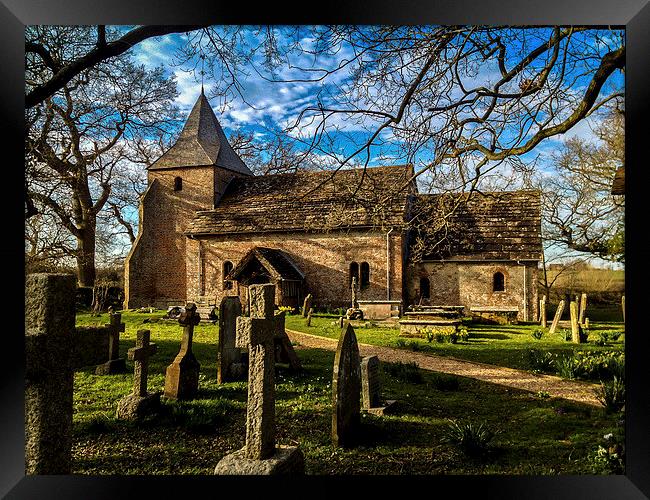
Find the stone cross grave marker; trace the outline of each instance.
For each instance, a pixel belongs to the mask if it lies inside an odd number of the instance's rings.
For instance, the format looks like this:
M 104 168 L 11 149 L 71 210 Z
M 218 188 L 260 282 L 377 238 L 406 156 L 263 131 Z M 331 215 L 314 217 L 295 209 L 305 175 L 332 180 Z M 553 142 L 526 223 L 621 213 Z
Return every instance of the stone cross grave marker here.
M 249 293 L 250 317 L 238 317 L 236 329 L 236 346 L 249 349 L 248 391 L 246 429 L 246 442 L 244 448 L 223 458 L 216 467 L 215 474 L 258 474 L 299 473 L 304 471 L 304 458 L 298 447 L 275 447 L 275 340 L 280 330 L 284 330 L 284 312 L 274 316 L 275 285 L 271 284 L 265 285 L 250 285 Z
M 129 360 L 134 361 L 134 383 L 132 393 L 123 398 L 118 402 L 117 413 L 117 418 L 130 419 L 136 419 L 156 411 L 160 405 L 160 393 L 147 393 L 147 382 L 149 362 L 149 358 L 157 352 L 157 348 L 156 344 L 150 342 L 150 330 L 137 330 L 136 346 L 128 350 L 128 356 Z
M 305 297 L 303 305 L 302 316 L 306 318 L 308 314 L 308 311 L 311 309 L 312 305 L 312 294 L 310 293 Z
M 219 331 L 218 352 L 217 381 L 219 384 L 230 381 L 237 380 L 241 375 L 244 367 L 240 349 L 235 346 L 236 334 L 236 323 L 237 317 L 242 315 L 242 308 L 240 300 L 238 296 L 227 296 L 222 299 L 219 309 Z
M 110 323 L 106 325 L 110 330 L 109 334 L 108 361 L 96 367 L 96 375 L 105 375 L 123 373 L 126 371 L 126 364 L 124 358 L 119 358 L 119 348 L 120 332 L 125 332 L 125 324 L 121 322 L 121 313 L 112 313 L 112 308 L 109 308 Z
M 107 358 L 109 329 L 105 327 L 75 328 L 75 302 L 76 280 L 74 275 L 40 273 L 27 275 L 25 290 L 25 340 L 26 368 L 25 391 L 25 474 L 69 474 L 71 469 L 73 379 L 75 370 L 104 362 Z
M 578 321 L 578 305 L 576 301 L 570 301 L 570 317 L 572 336 L 572 341 L 575 343 L 580 343 L 581 341 L 580 329 L 580 325 Z
M 332 438 L 334 446 L 348 447 L 353 445 L 355 441 L 355 435 L 358 431 L 360 424 L 360 402 L 361 382 L 359 348 L 353 327 L 346 321 L 340 335 L 335 356 L 333 373 L 332 394 Z
M 183 333 L 180 351 L 172 363 L 167 367 L 166 371 L 164 395 L 169 398 L 181 400 L 193 399 L 196 395 L 198 391 L 198 382 L 200 366 L 192 351 L 192 345 L 194 326 L 198 325 L 200 321 L 200 316 L 196 311 L 196 305 L 193 303 L 189 303 L 185 306 L 185 310 L 180 316 L 178 321 L 183 327 Z
M 564 300 L 560 300 L 551 327 L 549 331 L 550 334 L 554 334 L 556 330 L 562 315 L 565 303 Z
M 579 321 L 580 325 L 585 323 L 585 318 L 587 306 L 587 294 L 582 292 L 581 297 L 580 307 L 579 314 Z
M 383 402 L 381 396 L 381 383 L 379 366 L 379 358 L 375 355 L 362 358 L 360 367 L 361 371 L 361 381 L 363 410 L 379 416 L 386 414 L 387 410 L 396 402 L 393 400 Z

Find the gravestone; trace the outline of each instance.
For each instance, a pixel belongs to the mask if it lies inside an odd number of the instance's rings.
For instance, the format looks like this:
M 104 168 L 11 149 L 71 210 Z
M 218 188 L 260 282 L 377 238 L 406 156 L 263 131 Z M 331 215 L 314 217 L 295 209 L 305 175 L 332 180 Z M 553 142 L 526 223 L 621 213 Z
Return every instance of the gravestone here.
M 542 300 L 540 302 L 540 322 L 542 327 L 545 328 L 547 327 L 546 303 L 546 296 L 543 296 Z
M 581 343 L 581 336 L 580 325 L 578 321 L 578 305 L 576 301 L 571 301 L 570 306 L 570 317 L 572 337 L 572 342 L 577 343 Z
M 284 328 L 280 328 L 277 332 L 274 340 L 275 344 L 276 362 L 284 363 L 288 363 L 290 368 L 295 371 L 301 370 L 302 365 Z
M 121 322 L 121 313 L 112 313 L 112 308 L 109 308 L 110 323 L 106 325 L 104 325 L 110 329 L 109 336 L 109 344 L 108 361 L 96 367 L 96 375 L 105 375 L 123 373 L 126 371 L 126 364 L 124 358 L 119 358 L 119 346 L 120 332 L 125 332 L 125 324 Z
M 304 470 L 304 458 L 302 453 L 297 447 L 275 446 L 275 346 L 274 342 L 279 330 L 284 330 L 284 312 L 274 316 L 275 285 L 250 285 L 249 291 L 250 317 L 237 317 L 236 338 L 236 346 L 249 349 L 248 397 L 247 401 L 246 442 L 244 448 L 226 456 L 216 465 L 215 474 L 235 475 L 262 474 L 302 474 Z
M 311 326 L 311 322 L 313 311 L 312 307 L 311 309 L 310 307 L 307 317 L 306 326 Z
M 309 310 L 312 308 L 312 294 L 309 294 L 305 297 L 303 305 L 302 316 L 306 318 Z
M 562 315 L 565 303 L 564 300 L 560 300 L 551 327 L 549 330 L 549 334 L 554 334 L 556 330 Z
M 240 300 L 238 296 L 227 296 L 222 299 L 219 309 L 219 333 L 218 350 L 217 381 L 219 384 L 240 379 L 245 375 L 245 365 L 242 361 L 242 357 L 240 349 L 235 346 L 236 332 L 236 318 L 242 314 L 242 308 Z
M 360 426 L 360 401 L 361 383 L 359 349 L 353 327 L 347 321 L 341 331 L 334 362 L 332 390 L 332 438 L 334 446 L 349 447 L 355 445 L 355 438 Z
M 622 295 L 621 299 L 621 303 L 623 319 L 623 323 L 625 323 L 625 295 Z
M 128 356 L 129 360 L 134 361 L 134 383 L 132 393 L 123 398 L 118 402 L 117 413 L 117 418 L 130 419 L 137 419 L 155 412 L 160 406 L 160 393 L 147 393 L 147 382 L 149 361 L 149 357 L 155 354 L 157 350 L 156 344 L 150 343 L 150 330 L 138 330 L 135 347 L 128 350 Z
M 379 366 L 379 359 L 376 355 L 362 358 L 360 367 L 361 373 L 362 401 L 362 409 L 367 412 L 380 416 L 386 414 L 388 409 L 396 402 L 393 400 L 382 402 L 381 393 L 381 386 Z
M 71 469 L 73 378 L 75 369 L 99 364 L 107 360 L 109 328 L 104 327 L 75 329 L 75 302 L 76 280 L 74 275 L 40 273 L 27 275 L 25 290 L 25 351 L 26 359 L 25 394 L 25 474 L 69 474 Z
M 579 314 L 579 322 L 581 325 L 585 323 L 585 319 L 587 304 L 587 295 L 586 293 L 582 293 L 581 298 Z
M 164 395 L 169 398 L 183 400 L 193 399 L 196 395 L 198 391 L 198 382 L 200 366 L 192 351 L 192 343 L 194 326 L 200 323 L 200 316 L 196 311 L 196 305 L 193 303 L 189 303 L 185 306 L 185 310 L 180 316 L 178 321 L 183 327 L 183 333 L 180 351 L 172 363 L 167 367 L 165 381 Z
M 339 328 L 343 328 L 344 324 L 344 317 L 342 316 L 340 316 L 338 320 L 338 326 Z

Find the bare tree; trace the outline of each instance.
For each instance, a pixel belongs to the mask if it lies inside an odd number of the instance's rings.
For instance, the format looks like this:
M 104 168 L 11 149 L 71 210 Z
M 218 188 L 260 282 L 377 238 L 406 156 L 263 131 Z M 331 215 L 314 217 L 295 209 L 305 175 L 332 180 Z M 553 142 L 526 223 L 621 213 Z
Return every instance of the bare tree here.
M 98 215 L 119 201 L 119 197 L 114 197 L 110 205 L 112 188 L 127 164 L 134 148 L 128 146 L 134 137 L 157 133 L 170 126 L 174 111 L 172 101 L 177 94 L 174 81 L 164 77 L 162 68 L 149 71 L 134 65 L 129 56 L 123 56 L 94 66 L 70 81 L 58 92 L 41 105 L 27 109 L 26 150 L 27 161 L 26 190 L 32 212 L 46 213 L 74 237 L 75 247 L 69 251 L 76 260 L 80 286 L 91 286 L 94 282 Z M 91 37 L 90 27 L 62 27 L 50 33 L 58 44 L 57 36 L 76 37 L 78 41 Z

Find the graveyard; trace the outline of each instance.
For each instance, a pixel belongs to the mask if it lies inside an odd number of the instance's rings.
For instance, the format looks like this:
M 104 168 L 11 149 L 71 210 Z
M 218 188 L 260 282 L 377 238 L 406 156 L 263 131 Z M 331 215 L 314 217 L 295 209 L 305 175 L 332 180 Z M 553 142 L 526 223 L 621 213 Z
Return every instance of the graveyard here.
M 545 394 L 514 389 L 473 379 L 380 362 L 383 399 L 396 401 L 390 413 L 382 416 L 362 411 L 352 447 L 335 446 L 332 437 L 332 381 L 335 353 L 324 349 L 314 349 L 294 345 L 302 366 L 298 372 L 285 363 L 276 363 L 275 438 L 280 445 L 298 446 L 304 455 L 305 474 L 593 474 L 594 450 L 604 443 L 603 436 L 620 433 L 621 413 L 607 413 L 600 407 L 549 397 Z M 133 364 L 129 360 L 126 373 L 101 376 L 90 366 L 74 373 L 72 473 L 79 474 L 212 474 L 219 460 L 244 446 L 246 433 L 247 383 L 243 381 L 217 383 L 219 325 L 204 321 L 194 328 L 192 351 L 200 366 L 196 398 L 184 402 L 162 397 L 159 412 L 135 422 L 115 417 L 117 404 L 133 387 Z M 147 312 L 122 311 L 124 330 L 120 337 L 119 355 L 128 358 L 128 351 L 136 346 L 137 331 L 146 327 L 158 349 L 149 362 L 148 391 L 164 391 L 166 369 L 178 353 L 183 329 L 177 322 L 163 319 L 164 311 Z M 489 362 L 498 360 L 498 353 L 516 350 L 523 354 L 527 345 L 548 348 L 572 348 L 571 344 L 558 338 L 538 341 L 530 336 L 531 325 L 481 326 L 472 332 L 478 345 L 446 344 L 448 351 L 438 350 L 440 344 L 420 339 L 418 343 L 435 347 L 435 353 Z M 483 423 L 494 435 L 485 454 L 470 456 L 448 440 L 450 422 L 457 420 Z M 286 329 L 339 338 L 341 330 L 333 326 L 336 315 L 315 314 L 309 328 L 301 314 L 286 315 Z M 359 326 L 353 329 L 359 342 L 398 347 L 397 331 Z M 77 327 L 105 324 L 107 315 L 76 314 Z M 621 349 L 620 339 L 609 346 L 579 345 L 590 350 Z M 503 363 L 525 369 L 524 359 L 513 355 L 510 363 L 505 355 Z

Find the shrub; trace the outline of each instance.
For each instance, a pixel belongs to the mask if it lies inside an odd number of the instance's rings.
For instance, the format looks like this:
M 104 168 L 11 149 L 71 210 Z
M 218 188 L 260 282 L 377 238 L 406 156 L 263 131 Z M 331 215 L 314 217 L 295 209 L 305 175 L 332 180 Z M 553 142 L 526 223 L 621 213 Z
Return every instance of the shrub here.
M 459 389 L 459 381 L 457 377 L 449 375 L 435 373 L 431 380 L 431 384 L 438 390 L 443 391 L 455 391 Z
M 599 335 L 598 339 L 594 341 L 595 344 L 599 346 L 605 346 L 610 339 L 609 332 L 605 331 L 601 331 L 597 334 Z
M 407 343 L 404 339 L 397 339 L 396 344 L 397 347 L 406 347 Z
M 279 306 L 279 308 L 278 308 L 280 312 L 284 311 L 287 315 L 291 315 L 294 314 L 295 311 L 293 307 L 291 306 Z
M 611 413 L 619 411 L 625 406 L 625 387 L 624 380 L 620 379 L 615 375 L 611 381 L 601 381 L 601 387 L 596 392 L 598 400 L 603 404 L 607 413 Z
M 394 363 L 383 363 L 384 371 L 395 378 L 406 382 L 417 383 L 421 383 L 424 381 L 418 365 L 414 362 L 403 363 L 401 362 L 396 362 Z
M 479 456 L 483 455 L 488 451 L 490 442 L 495 434 L 483 423 L 477 423 L 468 421 L 462 422 L 453 419 L 447 426 L 444 432 L 444 439 L 445 441 L 459 446 L 463 452 L 469 456 Z
M 417 352 L 422 350 L 422 347 L 419 342 L 415 341 L 410 341 L 407 345 L 412 351 Z
M 555 364 L 556 356 L 549 352 L 536 349 L 530 349 L 526 352 L 527 364 L 533 372 L 555 372 Z
M 545 333 L 543 329 L 536 329 L 531 332 L 531 336 L 535 339 L 537 340 L 541 340 L 544 334 Z
M 625 450 L 623 434 L 619 430 L 613 433 L 609 433 L 603 436 L 604 443 L 598 445 L 597 449 L 589 455 L 588 459 L 593 473 L 596 474 L 625 474 Z
M 536 396 L 541 399 L 546 399 L 550 398 L 550 394 L 546 391 L 539 390 L 541 391 L 537 391 Z
M 459 327 L 457 331 L 458 339 L 462 342 L 464 342 L 468 340 L 470 336 L 469 331 L 467 327 L 463 326 Z
M 581 343 L 586 343 L 588 340 L 589 334 L 589 330 L 588 330 L 585 328 L 579 328 L 579 339 Z
M 555 363 L 555 367 L 557 371 L 558 375 L 564 378 L 571 379 L 575 379 L 577 375 L 577 368 L 574 356 L 561 356 L 556 359 Z
M 449 343 L 456 344 L 460 338 L 460 340 L 465 340 L 470 336 L 466 327 L 461 327 L 456 331 L 451 331 L 447 328 L 428 327 L 419 331 L 424 334 L 428 342 L 432 342 L 434 340 L 438 343 Z
M 602 352 L 584 351 L 578 351 L 574 353 L 574 359 L 576 370 L 576 374 L 581 378 L 596 380 L 608 380 L 616 376 L 620 379 L 624 379 L 625 362 L 624 353 L 620 351 L 606 351 Z
M 563 337 L 565 341 L 572 341 L 572 334 L 570 330 L 564 329 L 560 331 L 561 336 Z

